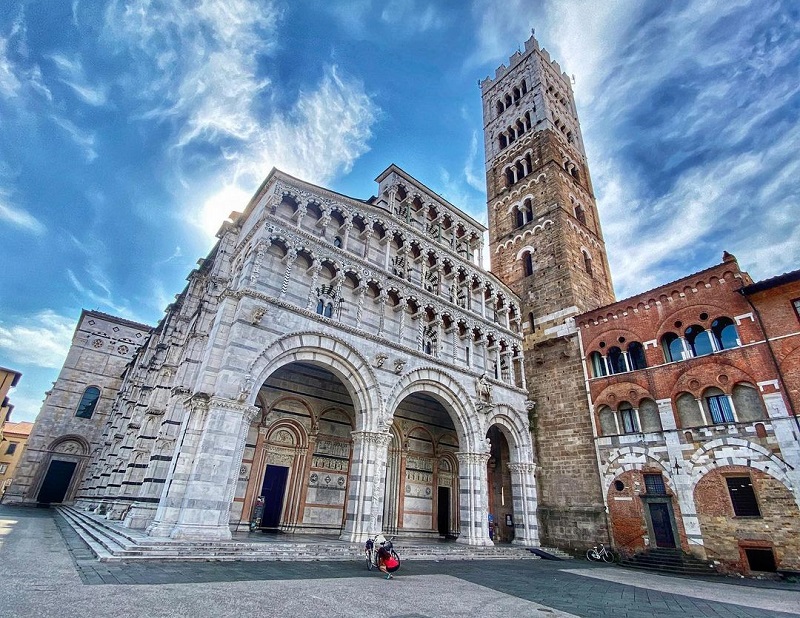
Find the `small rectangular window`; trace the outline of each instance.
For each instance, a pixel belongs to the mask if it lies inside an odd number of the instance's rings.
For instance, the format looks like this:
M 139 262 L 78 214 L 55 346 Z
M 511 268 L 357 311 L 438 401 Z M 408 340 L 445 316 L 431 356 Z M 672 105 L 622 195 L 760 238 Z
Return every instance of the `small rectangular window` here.
M 15 452 L 17 447 L 17 443 L 12 442 L 10 443 L 9 443 L 6 450 L 6 454 L 9 455 L 13 455 Z
M 8 464 L 0 464 L 0 475 L 5 474 L 8 468 Z
M 773 572 L 777 572 L 776 563 L 772 549 L 752 548 L 744 548 L 750 571 Z
M 796 299 L 795 298 L 792 302 L 796 315 L 797 318 L 800 319 L 800 298 Z
M 761 515 L 750 477 L 745 476 L 743 477 L 727 477 L 726 482 L 731 499 L 735 515 L 739 517 L 760 517 Z
M 666 488 L 661 474 L 645 474 L 644 476 L 646 492 L 649 495 L 666 495 Z
M 708 408 L 711 413 L 713 423 L 717 424 L 734 422 L 733 410 L 732 410 L 729 399 L 726 395 L 715 395 L 706 398 Z

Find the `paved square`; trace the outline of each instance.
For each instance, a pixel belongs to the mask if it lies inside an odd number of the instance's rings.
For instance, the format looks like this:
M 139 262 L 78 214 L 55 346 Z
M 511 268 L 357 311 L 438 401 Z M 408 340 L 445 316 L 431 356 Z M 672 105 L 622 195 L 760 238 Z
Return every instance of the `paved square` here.
M 125 616 L 218 616 L 222 613 L 249 616 L 353 616 L 377 615 L 399 618 L 430 618 L 442 616 L 533 617 L 724 617 L 774 618 L 800 615 L 800 585 L 709 577 L 703 580 L 660 576 L 582 562 L 519 561 L 407 562 L 392 582 L 366 570 L 362 562 L 186 562 L 99 563 L 60 517 L 47 510 L 0 507 L 0 560 L 5 570 L 0 586 L 0 606 L 5 616 L 112 617 Z

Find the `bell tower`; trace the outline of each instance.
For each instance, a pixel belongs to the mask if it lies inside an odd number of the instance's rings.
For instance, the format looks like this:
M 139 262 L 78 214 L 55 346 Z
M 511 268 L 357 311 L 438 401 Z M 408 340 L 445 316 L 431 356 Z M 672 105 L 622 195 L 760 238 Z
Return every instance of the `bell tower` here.
M 578 340 L 572 316 L 614 302 L 614 294 L 570 79 L 531 35 L 524 48 L 510 57 L 508 66 L 499 66 L 494 77 L 481 81 L 484 127 L 491 271 L 520 296 L 525 340 L 525 367 L 530 399 L 536 402 L 531 419 L 540 467 L 538 473 L 540 530 L 543 544 L 572 548 L 607 536 L 606 522 Z

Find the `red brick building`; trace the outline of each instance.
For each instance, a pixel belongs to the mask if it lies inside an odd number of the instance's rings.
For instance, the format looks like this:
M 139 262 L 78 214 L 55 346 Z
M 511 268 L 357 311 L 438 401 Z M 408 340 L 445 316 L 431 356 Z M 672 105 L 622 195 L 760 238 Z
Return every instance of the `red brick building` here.
M 677 548 L 718 563 L 724 569 L 745 572 L 800 568 L 800 424 L 796 415 L 800 370 L 800 271 L 755 284 L 740 268 L 734 257 L 726 253 L 721 264 L 639 295 L 578 315 L 575 320 L 580 337 L 601 484 L 614 544 L 622 553 L 632 554 L 651 548 Z

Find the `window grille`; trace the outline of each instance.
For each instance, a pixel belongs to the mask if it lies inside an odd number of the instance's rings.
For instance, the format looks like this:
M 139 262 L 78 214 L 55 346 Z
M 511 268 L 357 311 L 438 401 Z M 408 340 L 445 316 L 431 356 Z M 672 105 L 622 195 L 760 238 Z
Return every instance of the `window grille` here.
M 726 482 L 731 499 L 735 515 L 741 517 L 761 517 L 760 511 L 750 477 L 727 477 Z
M 661 474 L 644 474 L 646 493 L 650 495 L 666 495 L 666 488 Z

